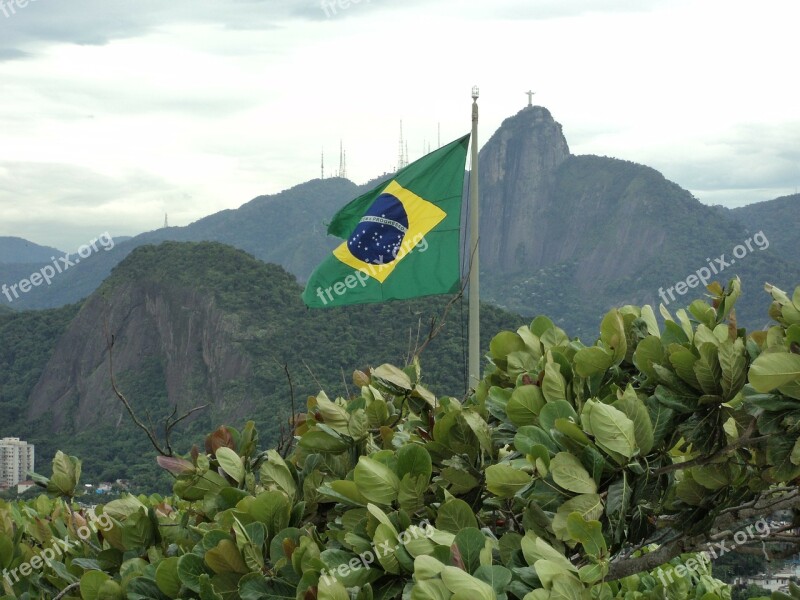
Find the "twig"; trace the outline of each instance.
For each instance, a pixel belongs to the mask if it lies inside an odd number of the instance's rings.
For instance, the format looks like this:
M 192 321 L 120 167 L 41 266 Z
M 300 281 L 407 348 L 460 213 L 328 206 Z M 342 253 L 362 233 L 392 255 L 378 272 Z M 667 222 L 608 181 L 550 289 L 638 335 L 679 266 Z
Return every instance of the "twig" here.
M 771 496 L 768 491 L 749 506 L 743 507 L 739 510 L 719 515 L 712 526 L 713 534 L 705 533 L 689 537 L 678 534 L 677 538 L 665 543 L 655 550 L 641 556 L 612 562 L 609 568 L 608 581 L 620 579 L 630 575 L 650 570 L 683 553 L 697 552 L 706 546 L 710 539 L 724 539 L 719 536 L 722 531 L 734 529 L 735 524 L 763 518 L 765 514 L 770 514 L 800 506 L 800 490 L 796 489 L 776 499 L 767 500 L 767 496 Z M 790 555 L 797 552 L 796 546 Z M 723 537 L 730 539 L 731 535 Z
M 288 367 L 288 363 L 283 366 L 288 382 L 290 393 L 291 410 L 290 427 L 291 430 L 288 436 L 288 445 L 286 452 L 283 456 L 285 459 L 292 447 L 294 440 L 295 419 L 296 413 L 294 392 L 292 379 Z
M 345 387 L 346 397 L 349 398 L 351 397 L 344 370 L 342 366 L 340 366 L 341 374 L 342 374 L 343 382 Z
M 57 595 L 52 600 L 59 600 L 67 594 L 73 590 L 80 587 L 80 582 L 76 582 L 71 584 L 65 588 Z
M 312 377 L 316 384 L 318 388 L 318 389 L 323 390 L 324 388 L 318 380 L 316 376 L 307 364 L 304 359 L 302 361 L 304 365 Z
M 174 416 L 177 412 L 177 403 L 172 414 L 165 419 L 165 449 L 160 445 L 155 435 L 153 426 L 151 421 L 149 427 L 142 422 L 135 414 L 128 400 L 119 389 L 115 378 L 113 364 L 113 348 L 115 341 L 115 336 L 109 333 L 109 329 L 108 316 L 104 320 L 104 333 L 106 340 L 109 358 L 109 370 L 112 389 L 127 411 L 135 425 L 144 431 L 153 446 L 160 455 L 165 456 L 173 456 L 173 452 L 170 441 L 170 434 L 176 425 L 194 413 L 204 409 L 209 405 L 204 405 L 193 408 L 176 420 L 174 420 Z M 150 420 L 149 412 L 147 413 L 148 422 Z
M 720 457 L 729 454 L 743 446 L 760 442 L 765 441 L 768 436 L 762 436 L 754 438 L 749 437 L 755 432 L 757 419 L 753 418 L 749 424 L 747 430 L 737 439 L 725 447 L 709 455 L 698 457 L 694 459 L 682 462 L 673 463 L 652 471 L 652 475 L 657 476 L 678 470 L 681 470 L 714 462 Z

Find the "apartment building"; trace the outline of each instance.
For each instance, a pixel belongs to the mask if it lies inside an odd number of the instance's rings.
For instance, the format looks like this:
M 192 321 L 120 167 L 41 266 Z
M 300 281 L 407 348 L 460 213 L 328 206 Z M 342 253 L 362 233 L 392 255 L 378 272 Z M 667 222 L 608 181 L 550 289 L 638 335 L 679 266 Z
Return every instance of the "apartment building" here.
M 4 438 L 0 440 L 0 484 L 8 486 L 15 486 L 19 483 L 28 480 L 28 473 L 34 471 L 34 445 L 28 443 L 17 438 Z

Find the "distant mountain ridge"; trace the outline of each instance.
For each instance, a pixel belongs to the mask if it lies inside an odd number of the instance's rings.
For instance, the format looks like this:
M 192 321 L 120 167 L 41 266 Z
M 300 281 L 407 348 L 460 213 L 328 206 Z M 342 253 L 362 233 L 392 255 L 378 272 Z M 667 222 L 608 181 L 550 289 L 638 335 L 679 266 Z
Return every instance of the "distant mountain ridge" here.
M 650 167 L 608 157 L 572 155 L 560 126 L 547 109 L 533 105 L 506 119 L 481 150 L 481 245 L 482 298 L 524 315 L 549 314 L 558 323 L 571 322 L 577 326 L 577 334 L 587 331 L 610 306 L 628 303 L 662 303 L 661 295 L 705 265 L 709 259 L 727 253 L 761 229 L 773 244 L 764 251 L 753 252 L 714 278 L 723 281 L 740 274 L 747 290 L 762 287 L 765 281 L 789 287 L 800 263 L 792 248 L 797 248 L 797 195 L 733 210 L 703 205 L 689 193 Z M 272 196 L 260 196 L 234 210 L 221 211 L 186 226 L 158 229 L 117 244 L 111 252 L 99 252 L 46 287 L 36 288 L 12 304 L 15 309 L 53 307 L 83 299 L 96 289 L 114 266 L 137 246 L 165 241 L 216 241 L 233 245 L 264 261 L 279 264 L 303 281 L 339 240 L 325 236 L 326 223 L 343 204 L 374 186 L 379 180 L 358 186 L 343 178 L 308 181 Z M 748 324 L 759 326 L 767 320 L 756 294 L 748 294 L 739 311 Z M 0 265 L 0 280 L 17 281 L 26 274 L 16 265 Z M 669 307 L 678 308 L 703 293 L 700 287 L 676 297 Z
M 290 394 L 284 364 L 292 375 L 297 412 L 305 412 L 305 399 L 323 389 L 345 395 L 352 370 L 389 362 L 402 365 L 410 351 L 425 340 L 432 317 L 440 317 L 448 298 L 436 297 L 393 303 L 354 306 L 333 310 L 307 310 L 300 299 L 301 288 L 293 276 L 277 265 L 262 263 L 244 252 L 220 243 L 166 243 L 137 247 L 80 307 L 0 315 L 0 436 L 22 434 L 37 445 L 38 456 L 48 457 L 57 448 L 86 457 L 85 468 L 97 478 L 104 472 L 142 475 L 152 454 L 142 433 L 133 428 L 123 407 L 111 389 L 106 328 L 114 338 L 114 371 L 121 389 L 139 415 L 148 414 L 156 424 L 176 406 L 179 414 L 195 406 L 209 405 L 182 426 L 174 441 L 185 453 L 200 432 L 216 429 L 222 422 L 239 427 L 248 419 L 255 420 L 263 437 L 274 440 L 290 412 Z M 422 359 L 426 385 L 439 392 L 464 393 L 464 343 L 459 312 L 454 309 L 442 333 L 428 345 Z M 485 305 L 482 318 L 484 348 L 493 334 L 504 328 L 516 329 L 524 322 L 520 317 Z
M 4 236 L 0 236 L 0 263 L 4 264 L 23 263 L 43 263 L 52 261 L 51 257 L 63 254 L 63 252 L 55 248 L 39 245 L 24 239 L 18 237 Z

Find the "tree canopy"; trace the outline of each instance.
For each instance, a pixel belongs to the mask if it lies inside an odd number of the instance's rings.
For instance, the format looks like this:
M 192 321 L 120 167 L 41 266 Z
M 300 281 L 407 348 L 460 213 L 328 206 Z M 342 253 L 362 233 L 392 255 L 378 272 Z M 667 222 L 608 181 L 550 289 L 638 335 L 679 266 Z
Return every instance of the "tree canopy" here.
M 766 519 L 780 511 L 793 511 L 800 503 L 800 286 L 791 296 L 770 285 L 772 328 L 748 334 L 736 325 L 734 306 L 741 291 L 737 279 L 724 288 L 710 285 L 711 303 L 698 300 L 673 315 L 663 308 L 661 326 L 652 307 L 627 306 L 607 312 L 594 345 L 585 345 L 542 316 L 515 331 L 501 331 L 491 340 L 486 371 L 475 392 L 465 398 L 437 397 L 426 388 L 418 360 L 403 369 L 389 365 L 352 374 L 358 393 L 349 398 L 308 397 L 305 412 L 293 417 L 293 434 L 277 448 L 260 451 L 256 426 L 220 427 L 184 457 L 159 457 L 159 465 L 175 476 L 174 496 L 129 496 L 89 510 L 77 504 L 80 460 L 58 453 L 51 478 L 36 477 L 49 494 L 26 503 L 0 504 L 0 564 L 6 597 L 31 598 L 62 593 L 64 598 L 149 598 L 354 600 L 537 600 L 639 598 L 730 600 L 730 588 L 712 576 L 712 560 L 729 550 L 766 552 L 775 557 L 798 551 L 792 520 Z M 77 540 L 61 557 L 33 569 L 35 559 L 62 539 Z

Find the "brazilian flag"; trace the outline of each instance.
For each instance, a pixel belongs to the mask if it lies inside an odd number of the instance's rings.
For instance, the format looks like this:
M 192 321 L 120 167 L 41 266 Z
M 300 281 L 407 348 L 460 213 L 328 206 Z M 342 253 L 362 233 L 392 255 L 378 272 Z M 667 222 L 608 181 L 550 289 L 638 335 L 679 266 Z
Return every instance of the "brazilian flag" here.
M 323 308 L 456 292 L 460 286 L 459 248 L 464 170 L 469 139 L 467 135 L 423 157 L 396 173 L 393 178 L 349 203 L 335 215 L 327 232 L 345 240 L 315 270 L 310 277 L 302 297 L 308 307 Z

